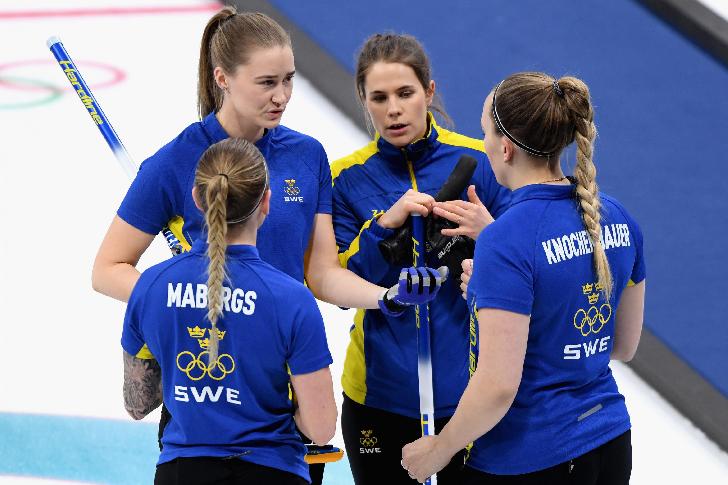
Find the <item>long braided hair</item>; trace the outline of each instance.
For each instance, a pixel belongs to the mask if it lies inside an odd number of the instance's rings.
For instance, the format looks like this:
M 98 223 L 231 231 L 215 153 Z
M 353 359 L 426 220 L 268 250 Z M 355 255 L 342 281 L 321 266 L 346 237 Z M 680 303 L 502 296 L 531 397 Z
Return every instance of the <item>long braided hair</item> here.
M 567 76 L 557 80 L 546 74 L 538 72 L 521 72 L 507 77 L 493 91 L 497 97 L 497 118 L 496 129 L 502 136 L 503 132 L 498 126 L 505 128 L 510 135 L 527 147 L 525 151 L 531 155 L 544 158 L 550 169 L 559 162 L 559 155 L 565 147 L 575 141 L 577 145 L 576 155 L 577 161 L 574 174 L 581 217 L 593 248 L 593 262 L 599 285 L 608 301 L 611 295 L 612 287 L 612 276 L 602 241 L 601 218 L 601 206 L 596 178 L 596 168 L 593 162 L 593 147 L 597 132 L 594 122 L 594 111 L 587 85 L 578 78 Z M 495 100 L 492 116 L 496 113 Z
M 212 326 L 208 343 L 209 363 L 217 361 L 219 342 L 217 323 L 223 312 L 223 283 L 227 278 L 225 260 L 225 254 L 227 246 L 226 238 L 229 228 L 246 222 L 258 208 L 268 188 L 268 174 L 264 157 L 253 144 L 243 139 L 235 138 L 228 138 L 209 147 L 202 156 L 197 168 L 194 184 L 198 192 L 207 228 L 207 255 L 209 259 L 207 287 L 208 308 L 207 317 Z

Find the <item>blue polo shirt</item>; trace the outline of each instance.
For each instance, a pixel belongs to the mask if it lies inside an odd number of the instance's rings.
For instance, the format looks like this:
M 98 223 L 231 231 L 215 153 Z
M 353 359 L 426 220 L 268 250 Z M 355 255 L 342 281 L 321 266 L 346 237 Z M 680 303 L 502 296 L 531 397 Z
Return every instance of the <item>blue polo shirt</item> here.
M 269 168 L 272 195 L 270 215 L 259 230 L 257 246 L 262 259 L 299 281 L 303 281 L 303 259 L 310 237 L 315 213 L 332 214 L 331 175 L 326 152 L 317 140 L 282 126 L 267 131 L 255 144 L 264 156 Z M 229 137 L 212 112 L 200 122 L 193 123 L 155 154 L 143 162 L 117 213 L 120 218 L 143 232 L 156 235 L 168 224 L 186 249 L 204 232 L 204 216 L 195 206 L 191 194 L 197 164 L 204 151 L 213 144 Z
M 327 344 L 322 318 L 313 296 L 302 284 L 261 260 L 255 246 L 237 245 L 228 247 L 226 256 L 229 277 L 224 286 L 224 316 L 218 321 L 219 357 L 208 369 L 207 348 L 211 325 L 207 319 L 206 244 L 198 240 L 190 252 L 154 266 L 143 272 L 128 302 L 121 343 L 125 351 L 140 358 L 155 358 L 161 366 L 164 402 L 173 417 L 165 429 L 159 464 L 181 457 L 209 456 L 216 457 L 236 457 L 246 461 L 291 472 L 309 480 L 308 468 L 304 460 L 305 448 L 294 426 L 292 403 L 289 399 L 289 368 L 292 375 L 311 373 L 329 366 L 332 360 Z
M 641 282 L 645 277 L 642 234 L 637 224 L 614 198 L 602 194 L 602 237 L 615 284 L 609 302 L 598 289 L 593 263 L 593 250 L 581 219 L 573 186 L 534 184 L 513 191 L 512 206 L 482 233 L 476 244 L 473 275 L 469 284 L 469 303 L 475 316 L 478 309 L 495 308 L 531 316 L 522 379 L 514 403 L 501 421 L 489 432 L 475 442 L 468 465 L 485 472 L 506 475 L 529 473 L 560 464 L 594 449 L 629 430 L 631 426 L 623 396 L 619 392 L 609 365 L 614 336 L 615 316 L 625 286 Z

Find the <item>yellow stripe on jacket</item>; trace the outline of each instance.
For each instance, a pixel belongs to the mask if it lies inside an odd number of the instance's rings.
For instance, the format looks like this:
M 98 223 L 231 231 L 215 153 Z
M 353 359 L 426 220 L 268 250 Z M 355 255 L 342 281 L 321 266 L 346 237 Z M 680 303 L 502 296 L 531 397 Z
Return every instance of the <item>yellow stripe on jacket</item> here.
M 363 164 L 372 156 L 378 152 L 377 143 L 375 139 L 360 149 L 345 157 L 338 159 L 331 163 L 332 185 L 333 186 L 337 177 L 345 170 L 353 166 Z
M 347 250 L 343 252 L 338 254 L 340 264 L 342 268 L 347 268 L 348 262 L 351 257 L 358 253 L 359 249 L 359 245 L 360 239 L 362 232 L 369 228 L 375 219 L 373 218 L 364 223 L 359 233 L 352 241 Z

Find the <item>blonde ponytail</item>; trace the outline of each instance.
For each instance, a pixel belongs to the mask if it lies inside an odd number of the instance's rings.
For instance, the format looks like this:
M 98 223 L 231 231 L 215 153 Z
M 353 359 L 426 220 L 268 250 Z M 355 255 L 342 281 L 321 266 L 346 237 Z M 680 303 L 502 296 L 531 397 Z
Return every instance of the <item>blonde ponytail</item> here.
M 246 223 L 259 207 L 268 189 L 268 172 L 264 158 L 255 145 L 243 139 L 230 138 L 214 144 L 207 149 L 200 159 L 195 176 L 195 184 L 204 213 L 207 230 L 208 281 L 208 308 L 207 317 L 212 327 L 209 332 L 208 347 L 208 366 L 212 366 L 218 359 L 219 348 L 218 320 L 222 317 L 224 308 L 223 293 L 223 285 L 228 278 L 226 268 L 227 237 L 229 228 Z
M 208 309 L 207 318 L 211 323 L 212 327 L 209 333 L 208 348 L 209 366 L 217 360 L 219 343 L 217 326 L 218 318 L 223 314 L 223 284 L 226 278 L 225 260 L 227 227 L 227 215 L 228 179 L 226 175 L 221 174 L 214 177 L 206 192 L 206 209 L 205 218 L 208 229 L 208 244 L 207 253 L 209 260 L 207 285 L 208 289 Z

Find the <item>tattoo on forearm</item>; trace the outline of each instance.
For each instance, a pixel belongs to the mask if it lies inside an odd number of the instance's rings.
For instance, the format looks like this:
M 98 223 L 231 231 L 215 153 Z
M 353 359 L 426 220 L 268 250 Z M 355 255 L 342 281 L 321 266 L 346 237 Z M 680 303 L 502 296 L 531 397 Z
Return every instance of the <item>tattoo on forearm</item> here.
M 125 408 L 134 419 L 138 420 L 143 418 L 162 403 L 161 368 L 155 359 L 139 359 L 124 351 L 124 379 L 123 392 Z

